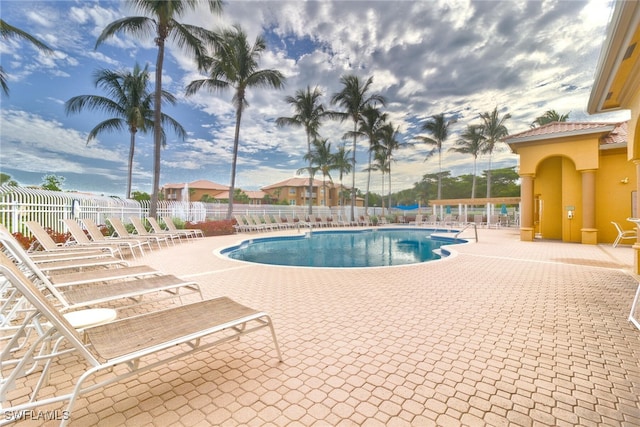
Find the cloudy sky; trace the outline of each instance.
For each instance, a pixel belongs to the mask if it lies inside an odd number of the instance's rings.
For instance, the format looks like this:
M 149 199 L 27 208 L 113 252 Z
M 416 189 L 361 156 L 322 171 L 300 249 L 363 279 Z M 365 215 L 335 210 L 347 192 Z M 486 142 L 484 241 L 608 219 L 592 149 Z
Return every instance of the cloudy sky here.
M 285 90 L 250 90 L 242 124 L 236 185 L 250 191 L 293 176 L 304 164 L 306 140 L 302 130 L 275 127 L 276 117 L 293 115 L 283 98 L 308 85 L 320 87 L 326 104 L 340 88 L 340 76 L 350 74 L 373 79 L 373 90 L 387 98 L 386 112 L 401 132 L 399 140 L 407 145 L 396 154 L 392 170 L 392 190 L 410 188 L 426 173 L 437 173 L 437 159 L 424 160 L 429 147 L 415 143 L 421 124 L 432 115 L 443 113 L 457 121 L 444 148 L 450 147 L 468 124 L 479 123 L 478 114 L 497 109 L 512 116 L 506 124 L 511 134 L 526 130 L 534 119 L 550 109 L 569 114 L 572 121 L 614 121 L 628 118 L 625 114 L 589 116 L 585 111 L 612 8 L 611 1 L 477 1 L 455 0 L 427 1 L 230 1 L 226 2 L 221 17 L 213 17 L 205 8 L 184 16 L 180 21 L 212 29 L 239 23 L 252 40 L 260 33 L 267 39 L 268 49 L 261 58 L 260 67 L 279 69 L 287 78 Z M 63 189 L 125 195 L 129 134 L 104 134 L 87 146 L 87 133 L 107 116 L 89 111 L 66 117 L 63 104 L 72 96 L 90 94 L 105 95 L 93 86 L 93 73 L 99 69 L 131 69 L 136 62 L 154 71 L 157 51 L 152 39 L 114 38 L 94 50 L 96 39 L 106 25 L 121 17 L 137 15 L 121 1 L 0 1 L 2 19 L 40 39 L 56 51 L 54 55 L 45 55 L 19 40 L 0 40 L 2 66 L 7 74 L 11 95 L 2 97 L 0 124 L 0 170 L 24 185 L 39 184 L 46 173 L 65 177 Z M 229 185 L 235 115 L 230 92 L 214 94 L 203 92 L 186 99 L 183 88 L 199 76 L 192 59 L 168 44 L 163 78 L 164 88 L 177 96 L 178 104 L 162 110 L 179 121 L 188 132 L 187 140 L 178 140 L 172 134 L 162 154 L 161 185 L 204 179 Z M 153 155 L 152 135 L 138 134 L 132 189 L 151 192 Z M 455 176 L 472 172 L 472 157 L 444 151 L 443 168 Z M 320 131 L 335 149 L 344 142 L 341 137 L 350 127 L 349 123 L 325 122 Z M 494 151 L 493 168 L 517 165 L 518 159 L 503 145 Z M 357 187 L 365 189 L 366 145 L 363 140 L 357 152 Z M 381 191 L 381 178 L 374 174 L 371 191 Z M 489 158 L 479 158 L 478 170 L 486 169 Z

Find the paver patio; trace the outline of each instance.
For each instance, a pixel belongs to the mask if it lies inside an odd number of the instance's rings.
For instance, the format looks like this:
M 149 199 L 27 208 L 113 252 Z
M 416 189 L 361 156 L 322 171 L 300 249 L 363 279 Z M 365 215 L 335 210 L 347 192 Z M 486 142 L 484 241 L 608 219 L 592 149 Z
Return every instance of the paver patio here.
M 630 273 L 634 255 L 629 246 L 585 245 L 543 241 L 520 242 L 518 229 L 489 230 L 480 229 L 478 242 L 455 246 L 450 258 L 420 265 L 363 269 L 318 269 L 265 266 L 220 258 L 214 251 L 252 235 L 212 237 L 155 251 L 137 262 L 201 283 L 206 296 L 226 295 L 243 304 L 270 313 L 286 361 L 278 363 L 268 333 L 257 333 L 175 362 L 81 397 L 75 407 L 71 425 L 300 426 L 396 426 L 519 425 L 640 426 L 640 332 L 627 319 L 638 281 Z M 71 364 L 60 375 L 60 382 L 69 381 L 63 373 L 74 370 Z

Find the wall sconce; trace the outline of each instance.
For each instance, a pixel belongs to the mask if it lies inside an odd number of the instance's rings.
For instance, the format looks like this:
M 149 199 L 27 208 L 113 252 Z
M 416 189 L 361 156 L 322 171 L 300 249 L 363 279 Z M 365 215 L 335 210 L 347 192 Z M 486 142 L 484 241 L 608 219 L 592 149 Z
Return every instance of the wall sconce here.
M 630 178 L 626 177 L 620 181 L 623 184 L 627 184 L 629 183 L 629 179 Z

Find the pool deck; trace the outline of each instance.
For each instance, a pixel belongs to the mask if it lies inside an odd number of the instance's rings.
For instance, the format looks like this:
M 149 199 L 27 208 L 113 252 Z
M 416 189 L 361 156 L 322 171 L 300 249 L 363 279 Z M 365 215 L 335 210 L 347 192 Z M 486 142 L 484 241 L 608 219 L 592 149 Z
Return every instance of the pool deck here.
M 627 319 L 638 281 L 631 273 L 634 252 L 629 246 L 585 245 L 544 241 L 520 242 L 518 229 L 478 230 L 480 241 L 452 247 L 453 254 L 446 259 L 417 265 L 366 269 L 318 269 L 256 265 L 220 258 L 213 251 L 251 237 L 277 234 L 255 233 L 207 238 L 152 252 L 137 262 L 201 283 L 206 297 L 226 295 L 243 304 L 271 314 L 285 362 L 279 363 L 266 330 L 188 357 L 80 397 L 75 407 L 71 425 L 298 426 L 471 426 L 483 425 L 546 426 L 640 426 L 640 332 Z

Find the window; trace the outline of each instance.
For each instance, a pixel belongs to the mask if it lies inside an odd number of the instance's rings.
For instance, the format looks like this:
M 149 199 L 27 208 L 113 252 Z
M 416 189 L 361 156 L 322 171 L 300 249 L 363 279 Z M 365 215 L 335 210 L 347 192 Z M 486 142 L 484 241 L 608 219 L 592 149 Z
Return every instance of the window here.
M 296 188 L 289 188 L 289 194 L 291 195 L 295 195 L 296 193 Z
M 289 203 L 289 205 L 294 206 L 296 205 L 296 201 L 294 200 L 290 200 Z

